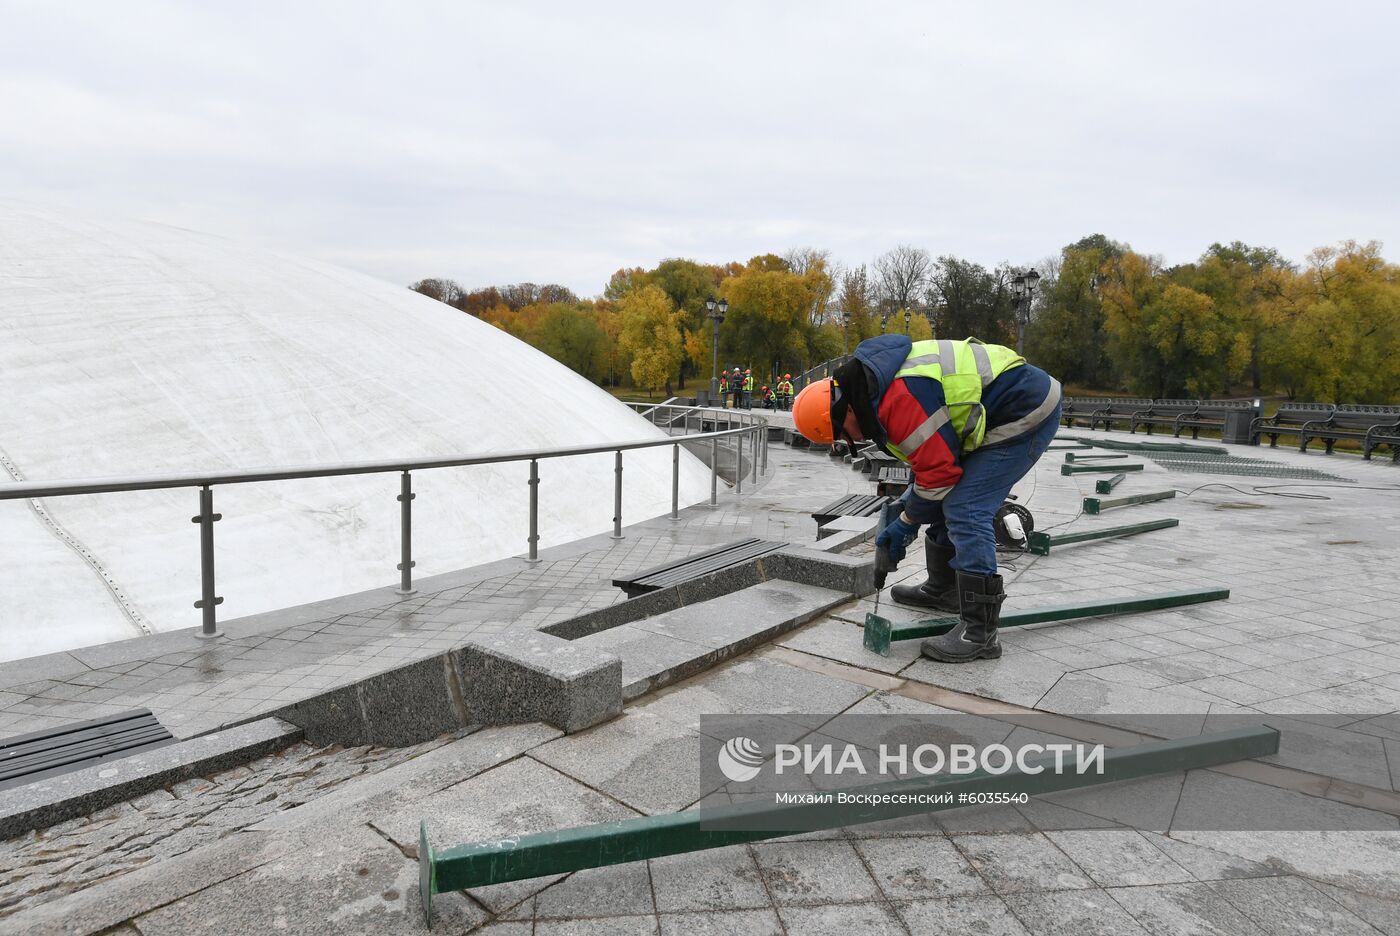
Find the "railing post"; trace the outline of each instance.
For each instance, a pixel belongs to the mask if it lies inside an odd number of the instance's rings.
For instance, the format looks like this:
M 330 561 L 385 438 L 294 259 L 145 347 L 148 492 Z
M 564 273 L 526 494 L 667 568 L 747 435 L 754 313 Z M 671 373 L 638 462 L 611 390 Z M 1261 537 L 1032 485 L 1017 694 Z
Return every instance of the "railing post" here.
M 412 558 L 412 511 L 411 504 L 416 496 L 412 491 L 410 471 L 404 470 L 401 476 L 401 492 L 397 498 L 401 505 L 401 558 L 398 568 L 401 572 L 401 581 L 397 592 L 401 595 L 409 595 L 415 592 L 412 583 L 412 569 L 415 564 Z
M 710 506 L 717 506 L 718 472 L 719 441 L 718 437 L 712 437 L 712 443 L 711 462 L 712 468 L 711 487 Z
M 735 468 L 736 494 L 742 494 L 743 473 L 744 474 L 742 463 L 744 432 L 731 437 L 737 441 L 736 462 Z
M 529 490 L 529 525 L 528 548 L 528 563 L 539 563 L 538 552 L 538 488 L 539 484 L 538 459 L 530 459 Z
M 766 477 L 768 463 L 769 439 L 768 428 L 765 426 L 761 432 L 762 446 L 762 471 Z
M 671 520 L 679 520 L 679 485 L 680 463 L 680 445 L 676 444 L 673 448 L 672 487 L 672 505 Z
M 222 636 L 218 629 L 215 609 L 224 599 L 215 595 L 215 577 L 213 523 L 222 519 L 222 515 L 213 512 L 212 489 L 206 485 L 201 488 L 199 497 L 200 511 L 191 521 L 200 525 L 201 579 L 201 599 L 194 603 L 194 607 L 202 609 L 202 632 L 196 636 L 203 638 L 211 638 Z
M 753 432 L 753 470 L 751 480 L 756 485 L 759 476 L 760 458 L 760 441 L 758 431 L 756 428 Z
M 622 539 L 622 510 L 623 488 L 623 451 L 617 450 L 615 457 L 615 486 L 614 499 L 615 503 L 613 539 Z

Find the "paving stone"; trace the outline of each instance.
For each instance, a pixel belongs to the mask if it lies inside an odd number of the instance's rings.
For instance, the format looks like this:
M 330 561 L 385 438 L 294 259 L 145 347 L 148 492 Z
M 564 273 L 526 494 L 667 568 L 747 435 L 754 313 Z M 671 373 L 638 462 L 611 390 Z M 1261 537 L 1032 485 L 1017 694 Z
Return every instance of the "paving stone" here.
M 1049 890 L 1061 890 L 1093 887 L 1092 881 L 1043 835 L 1036 834 L 1021 834 L 957 835 L 953 841 L 975 870 L 979 872 L 996 892 L 1002 895 Z
M 1364 921 L 1306 881 L 1291 877 L 1274 877 L 1261 879 L 1245 879 L 1211 883 L 1210 888 L 1251 919 L 1272 936 L 1286 936 L 1308 934 L 1315 936 L 1365 933 L 1370 929 Z
M 775 911 L 771 909 L 755 910 L 710 911 L 702 913 L 661 913 L 660 918 L 661 936 L 731 936 L 738 933 L 747 936 L 785 936 L 783 928 Z
M 1390 832 L 1348 832 L 1254 833 L 1216 832 L 1173 833 L 1173 839 L 1208 849 L 1241 864 L 1255 862 L 1266 867 L 1265 874 L 1287 873 L 1305 876 L 1312 880 L 1330 883 L 1386 900 L 1400 900 L 1400 879 L 1393 871 L 1400 859 L 1400 838 Z M 1173 853 L 1180 863 L 1187 863 Z
M 625 864 L 578 871 L 539 893 L 534 899 L 535 920 L 582 917 L 611 916 L 654 913 L 656 908 L 653 902 L 650 879 L 646 862 L 634 862 Z
M 1273 787 L 1207 770 L 1188 771 L 1172 824 L 1174 830 L 1282 830 L 1287 831 L 1400 830 L 1400 817 L 1344 804 L 1299 792 Z
M 293 852 L 237 877 L 178 900 L 138 918 L 135 923 L 144 936 L 184 936 L 191 933 L 264 932 L 275 931 L 359 934 L 375 931 L 428 932 L 417 893 L 418 866 L 370 830 L 360 827 L 317 845 Z M 459 895 L 445 894 L 446 900 L 434 900 L 435 924 L 445 930 L 470 928 L 486 921 L 486 914 Z
M 658 920 L 654 915 L 639 916 L 614 916 L 599 918 L 564 920 L 544 920 L 536 922 L 534 928 L 534 936 L 650 936 L 659 932 Z
M 882 656 L 864 648 L 862 641 L 862 628 L 838 617 L 828 616 L 776 641 L 778 645 L 834 660 L 890 674 L 897 673 L 919 657 L 919 641 L 900 641 L 892 643 L 889 656 Z
M 855 846 L 866 862 L 877 883 L 888 898 L 895 901 L 992 893 L 988 886 L 953 844 L 941 835 L 858 841 Z
M 375 817 L 372 824 L 408 854 L 417 855 L 420 820 L 427 818 L 429 841 L 437 848 L 548 831 L 637 816 L 636 812 L 535 760 L 522 757 L 417 801 L 392 808 Z M 512 906 L 560 879 L 554 876 L 475 888 L 470 893 L 494 912 Z
M 1148 936 L 1148 931 L 1141 926 L 1104 891 L 1095 889 L 1035 894 L 1017 894 L 1006 897 L 1007 903 L 1033 936 Z
M 1107 894 L 1153 936 L 1194 936 L 1198 934 L 1218 934 L 1232 936 L 1266 936 L 1266 932 L 1242 913 L 1207 883 L 1191 883 L 1154 886 L 1118 887 L 1108 889 Z
M 535 749 L 530 756 L 596 789 L 601 790 L 642 812 L 650 814 L 677 811 L 712 791 L 701 782 L 700 757 L 703 735 L 646 711 L 636 711 L 582 733 L 564 737 Z
M 864 687 L 818 673 L 756 657 L 747 657 L 729 663 L 698 678 L 643 701 L 632 709 L 660 715 L 683 726 L 697 730 L 703 730 L 702 716 L 759 713 L 769 715 L 801 714 L 806 715 L 833 715 L 852 706 L 870 691 Z M 819 717 L 817 724 L 827 719 Z
M 1002 898 L 995 896 L 949 898 L 896 903 L 897 910 L 913 934 L 950 934 L 973 933 L 983 936 L 1025 936 L 1027 930 L 1011 912 Z
M 714 912 L 722 910 L 767 907 L 772 903 L 763 886 L 760 873 L 747 846 L 740 845 L 650 859 L 650 871 L 657 909 L 663 913 L 683 911 L 699 911 Z
M 721 651 L 676 637 L 654 633 L 629 625 L 621 625 L 577 640 L 579 645 L 611 654 L 621 661 L 622 670 L 623 698 L 627 700 L 704 671 L 723 658 Z
M 908 678 L 959 691 L 1025 706 L 1035 706 L 1068 670 L 1064 666 L 1031 651 L 1004 654 L 999 660 L 959 664 L 947 664 L 921 658 L 899 673 Z
M 1400 901 L 1383 899 L 1344 888 L 1312 881 L 1312 885 L 1316 888 L 1387 936 L 1400 936 Z
M 1048 832 L 1047 837 L 1101 887 L 1152 885 L 1193 882 L 1193 876 L 1136 831 L 1091 830 Z
M 906 936 L 906 930 L 893 908 L 884 903 L 864 903 L 832 904 L 817 906 L 781 906 L 778 912 L 789 936 L 848 936 L 852 933 L 870 934 L 874 936 Z
M 880 896 L 878 888 L 851 844 L 843 841 L 805 841 L 785 843 L 761 843 L 754 846 L 754 852 L 767 888 L 777 906 L 808 905 L 874 900 Z

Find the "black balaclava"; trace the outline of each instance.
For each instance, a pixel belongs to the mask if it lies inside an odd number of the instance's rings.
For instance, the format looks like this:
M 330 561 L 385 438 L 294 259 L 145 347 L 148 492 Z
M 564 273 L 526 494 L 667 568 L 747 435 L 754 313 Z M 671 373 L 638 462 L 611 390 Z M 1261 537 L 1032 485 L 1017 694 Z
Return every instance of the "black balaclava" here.
M 843 428 L 848 407 L 853 409 L 858 423 L 865 438 L 882 446 L 886 445 L 886 435 L 878 420 L 870 395 L 869 379 L 865 366 L 853 356 L 833 373 L 834 384 L 832 392 L 831 417 L 834 437 L 850 440 Z

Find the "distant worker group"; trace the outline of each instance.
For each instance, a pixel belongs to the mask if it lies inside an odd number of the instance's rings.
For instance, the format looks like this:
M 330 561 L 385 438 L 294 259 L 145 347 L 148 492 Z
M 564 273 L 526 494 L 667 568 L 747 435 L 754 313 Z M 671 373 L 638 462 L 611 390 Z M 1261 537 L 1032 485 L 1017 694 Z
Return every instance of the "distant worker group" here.
M 751 369 L 736 366 L 730 371 L 721 371 L 719 378 L 720 405 L 727 405 L 731 400 L 733 409 L 753 409 L 755 382 Z M 786 373 L 771 387 L 765 384 L 758 387 L 758 400 L 761 407 L 772 410 L 791 410 L 794 394 L 794 389 L 790 374 Z

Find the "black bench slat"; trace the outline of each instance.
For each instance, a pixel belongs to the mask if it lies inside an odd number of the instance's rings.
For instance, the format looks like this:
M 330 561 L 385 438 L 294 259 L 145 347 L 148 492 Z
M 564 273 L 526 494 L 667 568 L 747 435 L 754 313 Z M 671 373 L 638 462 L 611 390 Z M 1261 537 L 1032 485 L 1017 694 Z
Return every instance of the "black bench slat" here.
M 85 721 L 60 728 L 46 729 L 0 740 L 0 790 L 11 788 L 113 759 L 175 742 L 175 738 L 160 723 L 151 711 L 143 709 L 122 713 L 108 718 Z
M 906 465 L 879 468 L 876 476 L 877 494 L 886 496 L 895 497 L 900 496 L 912 481 L 912 469 Z
M 97 755 L 126 751 L 152 743 L 169 739 L 171 735 L 162 726 L 157 724 L 141 729 L 91 739 L 83 743 L 44 751 L 38 751 L 22 756 L 12 758 L 0 765 L 0 781 L 80 760 L 91 759 Z
M 612 585 L 624 590 L 630 598 L 689 581 L 769 554 L 785 547 L 785 543 L 761 540 L 757 538 L 748 538 L 690 556 L 684 559 L 643 570 L 629 577 L 612 579 Z
M 825 526 L 838 516 L 852 516 L 863 517 L 876 515 L 890 500 L 889 496 L 875 495 L 851 495 L 833 502 L 811 514 L 819 527 Z

